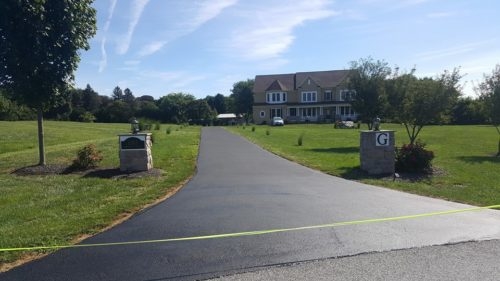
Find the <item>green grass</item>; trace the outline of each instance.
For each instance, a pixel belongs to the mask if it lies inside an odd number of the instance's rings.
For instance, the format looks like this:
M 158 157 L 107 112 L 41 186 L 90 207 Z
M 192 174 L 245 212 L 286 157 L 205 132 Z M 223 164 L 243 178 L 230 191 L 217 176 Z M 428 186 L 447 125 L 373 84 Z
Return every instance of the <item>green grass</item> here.
M 165 195 L 170 190 L 189 178 L 194 172 L 200 136 L 200 128 L 169 125 L 176 130 L 167 136 L 165 130 L 153 131 L 154 143 L 152 148 L 154 167 L 164 170 L 163 176 L 128 179 L 115 179 L 91 177 L 85 177 L 81 174 L 35 176 L 15 176 L 11 171 L 38 163 L 37 132 L 36 122 L 0 122 L 0 195 L 0 248 L 23 247 L 46 245 L 58 245 L 70 243 L 81 235 L 95 234 L 125 213 L 131 213 Z M 77 150 L 90 143 L 94 143 L 104 156 L 100 168 L 119 168 L 118 143 L 118 134 L 130 131 L 129 124 L 92 124 L 69 122 L 45 122 L 45 132 L 47 164 L 58 164 L 69 165 L 76 156 Z M 26 254 L 35 254 L 32 252 L 0 252 L 0 265 L 14 261 Z
M 286 158 L 326 173 L 375 185 L 382 186 L 418 194 L 482 206 L 500 204 L 500 158 L 494 157 L 497 148 L 498 134 L 492 126 L 432 126 L 424 127 L 419 137 L 427 144 L 427 149 L 434 151 L 436 156 L 432 164 L 439 172 L 432 176 L 415 181 L 399 180 L 394 181 L 390 178 L 380 178 L 370 177 L 359 170 L 359 130 L 351 129 L 334 129 L 332 125 L 302 124 L 279 127 L 257 126 L 255 132 L 231 127 L 230 130 L 243 136 L 270 151 Z M 383 124 L 382 129 L 391 129 L 396 131 L 396 142 L 398 146 L 408 142 L 408 138 L 402 125 L 390 124 Z M 303 133 L 303 143 L 300 147 L 296 141 Z

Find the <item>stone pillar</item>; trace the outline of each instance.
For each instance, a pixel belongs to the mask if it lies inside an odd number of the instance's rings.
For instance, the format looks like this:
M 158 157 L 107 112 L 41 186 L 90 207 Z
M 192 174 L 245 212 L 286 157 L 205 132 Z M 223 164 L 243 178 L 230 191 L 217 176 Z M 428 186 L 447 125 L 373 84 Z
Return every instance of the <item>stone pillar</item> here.
M 119 144 L 120 150 L 119 154 L 120 158 L 120 171 L 130 172 L 147 171 L 153 168 L 153 161 L 151 151 L 152 142 L 150 133 L 140 133 L 134 134 L 119 135 Z
M 360 159 L 361 169 L 371 175 L 375 175 L 394 174 L 395 170 L 395 140 L 394 131 L 384 130 L 379 131 L 361 131 L 360 144 Z

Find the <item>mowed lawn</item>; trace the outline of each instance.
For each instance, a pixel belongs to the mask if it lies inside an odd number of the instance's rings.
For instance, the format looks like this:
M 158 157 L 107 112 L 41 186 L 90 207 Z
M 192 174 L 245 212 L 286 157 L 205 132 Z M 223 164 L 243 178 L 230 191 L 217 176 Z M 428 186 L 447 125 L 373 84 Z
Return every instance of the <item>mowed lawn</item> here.
M 360 181 L 365 183 L 392 188 L 418 194 L 482 206 L 500 204 L 500 158 L 494 156 L 496 152 L 498 143 L 498 134 L 492 126 L 425 126 L 418 138 L 427 144 L 427 149 L 434 151 L 436 157 L 433 161 L 436 173 L 432 176 L 415 178 L 408 175 L 394 181 L 392 177 L 380 178 L 371 177 L 360 171 L 359 152 L 359 129 L 334 129 L 332 124 L 300 124 L 281 127 L 260 126 L 228 127 L 230 131 L 240 134 L 253 142 L 278 155 L 329 174 Z M 404 126 L 396 124 L 382 124 L 382 129 L 396 130 L 396 142 L 398 147 L 409 141 Z M 303 146 L 298 146 L 298 137 L 303 134 Z M 364 123 L 362 129 L 367 129 Z
M 35 121 L 23 122 L 0 122 L 0 214 L 0 248 L 8 248 L 50 245 L 63 245 L 74 242 L 80 237 L 97 233 L 117 219 L 134 212 L 163 196 L 186 180 L 194 173 L 200 137 L 200 127 L 182 127 L 175 125 L 162 125 L 160 130 L 153 131 L 154 144 L 152 148 L 154 167 L 163 170 L 162 176 L 135 178 L 108 178 L 87 176 L 83 173 L 78 173 L 59 175 L 43 175 L 21 176 L 11 173 L 17 169 L 38 164 L 38 152 L 37 126 Z M 104 156 L 99 168 L 106 169 L 114 169 L 119 168 L 118 134 L 130 132 L 130 124 L 99 124 L 47 121 L 45 127 L 47 165 L 70 165 L 78 150 L 87 144 L 94 143 Z M 34 255 L 45 252 L 0 252 L 0 269 L 6 269 L 8 263 L 27 255 Z M 168 127 L 172 128 L 170 134 L 165 133 Z

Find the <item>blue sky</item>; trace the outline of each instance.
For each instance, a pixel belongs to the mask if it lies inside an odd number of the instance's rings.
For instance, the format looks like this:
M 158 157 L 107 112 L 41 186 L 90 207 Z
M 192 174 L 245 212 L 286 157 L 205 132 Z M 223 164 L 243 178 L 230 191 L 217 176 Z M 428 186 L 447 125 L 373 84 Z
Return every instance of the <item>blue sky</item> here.
M 189 93 L 199 98 L 220 93 L 227 96 L 235 82 L 252 78 L 256 75 L 342 69 L 349 68 L 349 62 L 370 56 L 403 69 L 416 67 L 418 76 L 432 76 L 460 66 L 463 74 L 467 74 L 463 79 L 465 95 L 474 95 L 472 82 L 480 81 L 485 73 L 490 73 L 500 61 L 500 15 L 500 1 L 492 0 L 303 0 L 96 0 L 98 33 L 91 40 L 91 50 L 81 52 L 81 61 L 76 74 L 76 85 L 83 88 L 89 83 L 100 95 L 111 95 L 113 87 L 130 88 L 135 96 L 148 95 L 158 98 L 173 92 Z

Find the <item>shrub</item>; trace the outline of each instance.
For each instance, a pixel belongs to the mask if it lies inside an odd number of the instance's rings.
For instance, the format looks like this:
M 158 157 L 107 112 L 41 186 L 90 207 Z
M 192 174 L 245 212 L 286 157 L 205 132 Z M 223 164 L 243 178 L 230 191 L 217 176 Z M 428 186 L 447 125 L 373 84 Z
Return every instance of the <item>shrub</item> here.
M 256 130 L 255 126 L 252 126 L 252 127 L 251 131 L 254 132 L 255 132 L 255 128 Z
M 73 162 L 73 166 L 74 168 L 83 169 L 93 168 L 97 167 L 99 162 L 102 161 L 103 157 L 100 151 L 97 150 L 95 145 L 94 144 L 90 144 L 85 146 L 77 152 L 77 157 Z
M 266 135 L 270 135 L 270 130 L 268 129 L 266 129 Z
M 170 134 L 172 129 L 170 126 L 166 129 L 166 134 Z
M 154 128 L 154 130 L 160 130 L 160 123 L 158 122 L 156 122 Z
M 431 162 L 434 157 L 433 151 L 425 150 L 425 143 L 418 141 L 414 144 L 405 144 L 400 148 L 396 148 L 396 171 L 401 172 L 431 172 L 432 167 Z
M 298 138 L 297 140 L 297 144 L 298 146 L 302 146 L 303 142 L 304 133 L 301 133 Z

